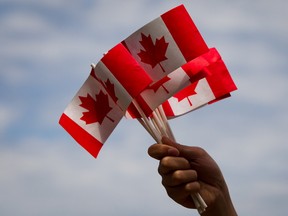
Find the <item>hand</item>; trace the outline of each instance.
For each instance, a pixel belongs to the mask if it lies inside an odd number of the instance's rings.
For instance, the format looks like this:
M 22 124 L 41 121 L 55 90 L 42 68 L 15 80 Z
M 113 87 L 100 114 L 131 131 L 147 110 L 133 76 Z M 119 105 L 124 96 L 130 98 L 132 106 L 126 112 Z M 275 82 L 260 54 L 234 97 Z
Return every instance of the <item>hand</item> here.
M 204 150 L 202 148 L 186 146 L 178 144 L 165 137 L 161 140 L 163 144 L 153 144 L 148 150 L 148 154 L 152 157 L 160 161 L 158 169 L 159 174 L 162 176 L 162 183 L 166 190 L 168 195 L 176 202 L 188 208 L 195 208 L 194 202 L 190 195 L 193 193 L 200 193 L 202 197 L 208 206 L 207 210 L 201 215 L 208 216 L 235 216 L 237 215 L 232 203 L 226 183 L 219 167 L 209 154 Z

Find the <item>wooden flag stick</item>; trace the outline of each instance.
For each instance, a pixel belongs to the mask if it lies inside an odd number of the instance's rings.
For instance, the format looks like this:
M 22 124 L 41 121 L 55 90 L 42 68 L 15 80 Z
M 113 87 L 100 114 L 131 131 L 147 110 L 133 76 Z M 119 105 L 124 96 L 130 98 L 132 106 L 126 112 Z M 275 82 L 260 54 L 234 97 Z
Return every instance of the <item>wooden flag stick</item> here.
M 166 131 L 165 136 L 169 135 L 168 136 L 169 138 L 176 142 L 175 138 L 172 131 L 167 118 L 165 114 L 162 106 L 159 106 L 153 114 L 153 118 L 155 118 L 158 125 L 159 123 L 160 125 L 159 127 L 165 130 Z M 207 206 L 205 202 L 199 193 L 194 193 L 196 194 L 191 194 L 191 196 L 197 209 L 198 213 L 201 214 L 206 210 Z M 162 135 L 164 135 L 163 132 Z
M 167 133 L 167 129 L 165 124 L 164 123 L 162 118 L 158 115 L 157 115 L 156 111 L 153 111 L 152 116 L 152 118 L 151 118 L 157 128 L 158 128 L 159 132 L 163 135 L 161 136 L 165 136 L 169 137 L 169 134 Z
M 205 211 L 206 207 L 200 205 L 202 204 L 200 202 L 197 195 L 195 194 L 191 194 L 191 196 L 194 202 L 195 206 L 196 207 L 198 212 L 200 215 Z
M 155 128 L 155 130 L 158 130 L 156 131 L 160 134 L 162 134 L 161 131 L 154 118 L 148 118 L 152 121 L 151 122 Z
M 147 126 L 147 125 L 142 118 L 137 118 L 137 119 L 139 122 L 146 130 L 152 137 L 156 142 L 158 142 L 157 139 L 157 138 L 153 132 L 150 128 L 150 127 Z
M 164 125 L 166 129 L 167 135 L 168 133 L 168 137 L 174 141 L 176 141 L 176 140 L 172 131 L 166 115 L 163 109 L 162 105 L 160 105 L 156 110 L 157 115 L 161 117 L 159 118 L 161 118 Z
M 162 139 L 161 135 L 155 128 L 143 111 L 137 102 L 138 101 L 133 100 L 133 102 L 132 102 L 139 113 L 144 121 L 144 122 L 146 126 L 144 128 L 149 132 L 147 133 L 152 133 L 153 135 L 152 137 L 154 138 L 156 142 L 161 143 L 161 137 Z
M 175 142 L 175 138 L 173 134 L 169 124 L 166 116 L 162 108 L 162 107 L 157 108 L 157 110 L 152 113 L 151 122 L 150 120 L 145 114 L 137 102 L 134 99 L 133 103 L 136 108 L 140 114 L 142 118 L 143 119 L 138 119 L 138 120 L 142 125 L 154 139 L 154 140 L 159 143 L 163 143 L 161 141 L 162 136 L 167 136 Z M 196 194 L 191 194 L 191 196 L 194 202 L 195 206 L 200 214 L 204 212 L 207 207 L 206 203 L 205 202 L 199 193 L 194 193 Z
M 200 204 L 203 211 L 201 212 L 204 212 L 206 210 L 207 206 L 207 205 L 199 193 L 195 193 L 195 195 Z

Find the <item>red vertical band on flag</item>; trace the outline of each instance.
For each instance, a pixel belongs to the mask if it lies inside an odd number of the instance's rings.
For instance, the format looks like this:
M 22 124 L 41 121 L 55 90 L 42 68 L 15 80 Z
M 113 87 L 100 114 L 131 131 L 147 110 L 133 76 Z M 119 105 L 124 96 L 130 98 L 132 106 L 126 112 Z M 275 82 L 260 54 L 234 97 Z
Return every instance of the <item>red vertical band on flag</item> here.
M 231 94 L 229 93 L 226 94 L 220 97 L 216 98 L 216 99 L 209 102 L 208 103 L 208 104 L 212 104 L 219 101 L 227 98 L 231 96 Z
M 123 44 L 119 43 L 106 54 L 101 60 L 112 73 L 115 77 L 121 84 L 131 96 L 133 98 L 139 95 L 141 91 L 149 85 L 152 81 L 148 75 L 143 69 L 136 61 L 128 51 Z
M 237 90 L 237 88 L 230 74 L 223 61 L 221 59 L 215 63 L 208 66 L 207 68 L 211 71 L 212 71 L 212 75 L 206 77 L 206 79 L 216 98 L 220 98 L 229 93 L 235 90 Z
M 200 33 L 184 6 L 181 5 L 161 15 L 161 17 L 182 53 L 187 62 L 208 51 L 208 48 L 205 42 Z
M 222 59 L 221 58 L 221 57 L 215 48 L 210 48 L 207 53 L 204 53 L 204 54 L 197 57 L 192 60 L 181 66 L 183 69 L 191 79 L 191 83 L 199 80 L 203 78 L 211 75 L 213 73 L 208 69 L 208 65 L 209 66 Z
M 165 115 L 169 118 L 170 117 L 174 117 L 175 115 L 172 108 L 171 107 L 168 101 L 165 101 L 162 105 L 164 112 L 165 110 Z
M 95 138 L 82 128 L 66 115 L 64 114 L 62 114 L 60 118 L 59 123 L 76 141 L 94 157 L 96 158 L 103 145 L 102 143 Z

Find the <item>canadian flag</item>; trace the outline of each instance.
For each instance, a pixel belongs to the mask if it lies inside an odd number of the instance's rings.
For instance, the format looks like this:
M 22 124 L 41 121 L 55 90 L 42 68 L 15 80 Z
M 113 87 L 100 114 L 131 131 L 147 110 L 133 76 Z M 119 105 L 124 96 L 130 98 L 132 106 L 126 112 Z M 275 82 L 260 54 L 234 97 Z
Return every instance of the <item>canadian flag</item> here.
M 228 70 L 220 56 L 217 51 L 216 55 L 218 55 L 217 61 L 210 65 L 205 69 L 210 72 L 209 75 L 202 79 L 193 83 L 189 86 L 183 89 L 175 94 L 162 104 L 165 113 L 168 118 L 173 118 L 194 110 L 207 104 L 211 104 L 212 103 L 230 96 L 230 92 L 237 90 L 237 88 Z
M 70 135 L 92 155 L 96 158 L 104 143 L 115 128 L 124 115 L 127 108 L 133 99 L 135 97 L 141 93 L 152 81 L 150 78 L 134 59 L 122 44 L 119 44 L 111 49 L 92 70 L 88 78 L 65 110 L 61 117 L 59 122 Z
M 176 92 L 195 81 L 197 76 L 198 79 L 203 78 L 206 74 L 200 70 L 193 70 L 194 79 L 191 79 L 192 73 L 188 74 L 182 66 L 186 64 L 195 67 L 195 65 L 187 64 L 189 62 L 210 51 L 197 28 L 184 6 L 181 5 L 170 10 L 142 27 L 121 42 L 127 49 L 138 63 L 147 73 L 153 81 L 145 92 L 144 92 L 138 97 L 136 99 L 147 116 L 154 109 L 169 98 Z M 140 117 L 139 113 L 132 104 L 125 115 L 129 118 L 133 118 Z M 199 66 L 203 68 L 203 63 Z
M 200 33 L 183 5 L 180 5 L 165 13 L 136 31 L 124 40 L 122 42 L 124 46 L 128 49 L 131 54 L 135 59 L 144 69 L 155 82 L 161 79 L 184 64 L 201 55 L 209 51 L 207 46 Z
M 98 153 L 107 139 L 123 116 L 124 112 L 114 101 L 101 83 L 93 77 L 93 71 L 91 73 L 83 85 L 74 97 L 61 116 L 59 122 L 62 127 L 84 148 L 93 156 L 97 157 Z
M 163 103 L 166 114 L 170 117 L 181 115 L 199 107 L 217 98 L 218 99 L 237 89 L 219 54 L 215 48 L 209 49 L 206 44 L 190 16 L 182 4 L 157 18 L 144 26 L 122 41 L 136 61 L 141 65 L 153 80 L 149 87 L 142 92 L 136 99 L 142 108 L 145 114 L 148 115 L 160 105 Z M 129 118 L 140 118 L 139 114 L 132 104 L 125 115 Z M 212 94 L 217 89 L 218 93 Z M 207 77 L 206 83 L 203 78 Z
M 62 114 L 59 122 L 70 135 L 91 154 L 96 158 L 103 145 L 124 115 L 139 118 L 140 116 L 133 103 L 138 104 L 147 116 L 162 103 L 166 115 L 171 118 L 184 114 L 203 105 L 223 98 L 236 88 L 234 83 L 221 57 L 215 48 L 209 49 L 185 8 L 181 5 L 167 12 L 138 30 L 106 53 L 103 57 L 93 68 L 88 78 Z
M 135 60 L 123 45 L 119 43 L 105 54 L 104 56 L 98 63 L 94 69 L 94 76 L 97 77 L 100 82 L 104 84 L 110 93 L 110 95 L 115 95 L 115 102 L 120 106 L 122 110 L 126 110 L 131 103 L 133 99 L 139 95 L 147 86 L 152 83 L 152 80 L 146 72 Z M 112 88 L 114 89 L 108 88 L 107 84 L 114 87 Z
M 160 105 L 173 96 L 187 87 L 192 86 L 201 79 L 211 76 L 214 72 L 209 70 L 209 67 L 219 61 L 221 58 L 219 54 L 215 48 L 211 48 L 207 53 L 197 57 L 173 71 L 166 76 L 152 84 L 147 88 L 135 99 L 142 108 L 145 114 L 148 116 Z M 130 109 L 128 111 L 132 117 L 139 117 L 139 116 L 131 114 Z

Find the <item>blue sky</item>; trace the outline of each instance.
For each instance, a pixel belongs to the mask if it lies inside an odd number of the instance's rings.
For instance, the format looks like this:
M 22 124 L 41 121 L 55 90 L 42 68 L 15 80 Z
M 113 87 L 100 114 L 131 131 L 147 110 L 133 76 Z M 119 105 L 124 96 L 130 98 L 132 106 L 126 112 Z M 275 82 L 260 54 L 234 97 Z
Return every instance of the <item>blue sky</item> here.
M 171 121 L 171 125 L 178 141 L 184 144 L 201 146 L 207 150 L 216 160 L 224 173 L 234 202 L 239 215 L 250 215 L 259 216 L 282 215 L 288 212 L 287 202 L 288 198 L 288 147 L 287 143 L 288 115 L 287 88 L 288 76 L 288 41 L 287 10 L 288 4 L 286 0 L 263 1 L 191 0 L 187 1 L 173 0 L 126 0 L 120 1 L 104 0 L 87 1 L 65 0 L 0 0 L 0 147 L 0 215 L 7 216 L 28 215 L 32 216 L 69 215 L 107 215 L 111 216 L 150 215 L 168 216 L 177 215 L 197 215 L 196 211 L 183 208 L 169 199 L 161 185 L 161 180 L 157 173 L 157 162 L 147 156 L 147 148 L 154 142 L 136 121 L 123 120 L 108 140 L 96 160 L 77 144 L 58 124 L 59 117 L 67 105 L 89 74 L 91 63 L 96 63 L 106 51 L 151 20 L 175 6 L 184 3 L 209 46 L 218 48 L 239 89 L 231 98 L 225 100 Z

